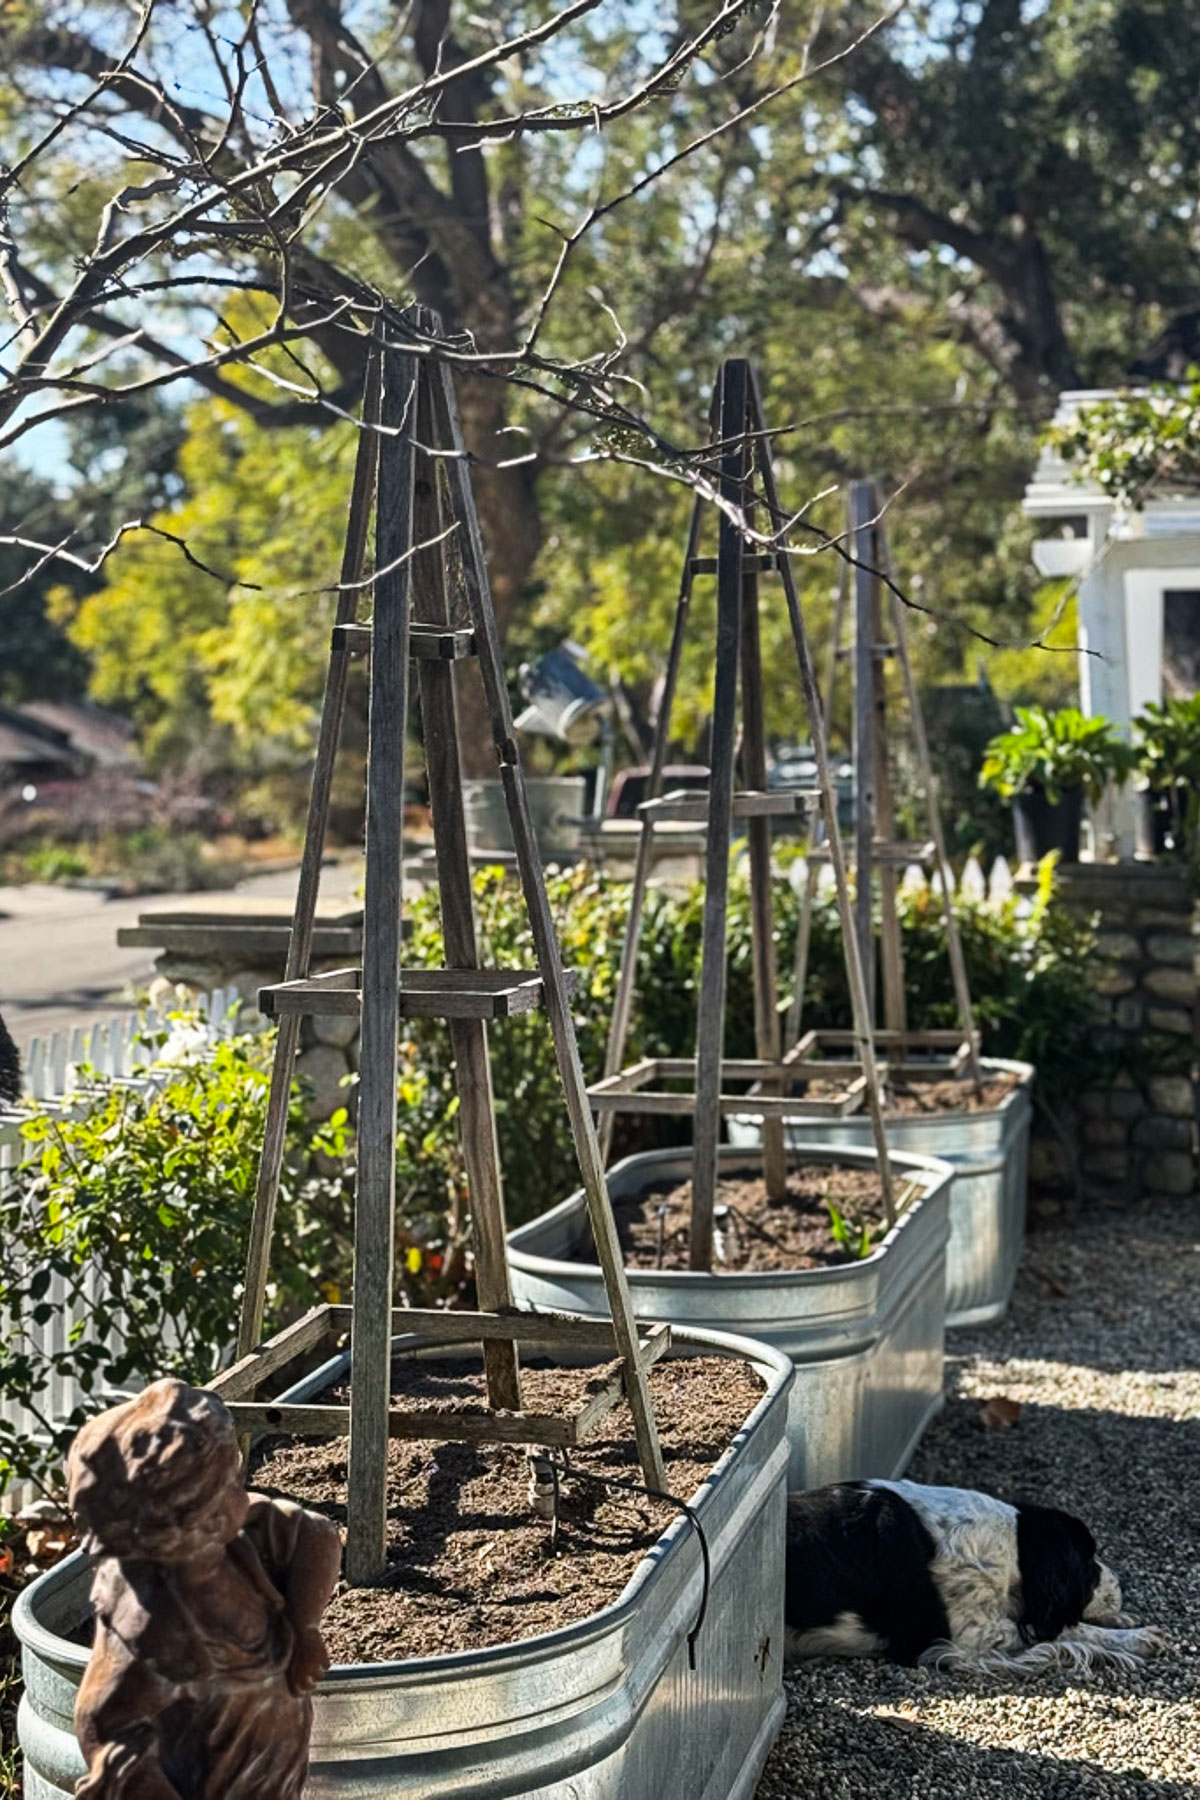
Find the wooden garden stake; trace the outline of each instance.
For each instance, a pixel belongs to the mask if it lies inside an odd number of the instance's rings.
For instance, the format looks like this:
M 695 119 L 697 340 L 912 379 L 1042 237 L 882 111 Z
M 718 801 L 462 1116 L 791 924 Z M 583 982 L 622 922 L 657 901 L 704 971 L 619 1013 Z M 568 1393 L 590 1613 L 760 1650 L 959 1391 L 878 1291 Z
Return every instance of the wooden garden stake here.
M 238 1361 L 214 1381 L 238 1429 L 328 1436 L 350 1431 L 346 1573 L 358 1585 L 379 1579 L 386 1565 L 386 1465 L 390 1436 L 576 1446 L 623 1397 L 629 1402 L 646 1486 L 667 1485 L 647 1382 L 648 1370 L 669 1345 L 669 1331 L 636 1327 L 575 1038 L 569 996 L 528 808 L 451 374 L 420 347 L 442 335 L 437 320 L 418 309 L 390 327 L 381 371 L 373 358 L 366 410 L 382 428 L 364 432 L 359 459 L 287 979 L 260 991 L 260 1007 L 280 1020 L 280 1049 L 273 1074 Z M 512 1310 L 486 1024 L 540 1004 L 548 1011 L 596 1244 L 606 1274 L 612 1323 Z M 321 1306 L 264 1346 L 258 1344 L 271 1224 L 299 1021 L 307 1013 L 361 1014 L 353 1307 Z M 401 1018 L 444 1018 L 452 1038 L 480 1309 L 472 1314 L 394 1308 L 397 1058 Z M 535 971 L 481 969 L 478 965 L 457 736 L 454 663 L 479 661 L 537 957 Z M 363 967 L 308 974 L 313 908 L 350 656 L 371 656 Z M 401 965 L 402 848 L 405 740 L 411 659 L 417 661 L 447 967 L 404 971 Z M 392 1339 L 399 1332 L 482 1345 L 489 1405 L 431 1414 L 391 1404 Z M 616 1354 L 620 1370 L 573 1416 L 523 1411 L 516 1348 L 520 1341 Z M 303 1404 L 258 1399 L 260 1387 L 348 1330 L 351 1337 L 350 1404 Z M 370 626 L 355 619 L 373 479 L 377 485 L 374 611 Z M 446 550 L 447 532 L 456 533 L 470 625 L 455 623 Z
M 779 506 L 753 370 L 742 358 L 723 364 L 711 423 L 718 461 L 719 529 L 717 559 L 698 556 L 700 504 L 693 513 L 668 667 L 667 692 L 657 721 L 651 797 L 640 809 L 643 826 L 604 1078 L 589 1091 L 603 1119 L 617 1112 L 690 1113 L 695 1117 L 690 1263 L 698 1271 L 711 1267 L 713 1210 L 717 1184 L 720 1118 L 732 1111 L 747 1111 L 763 1120 L 764 1184 L 774 1199 L 786 1192 L 785 1118 L 790 1114 L 845 1112 L 866 1101 L 876 1122 L 886 1218 L 894 1219 L 894 1201 L 853 915 L 840 847 L 820 703 L 785 542 L 786 519 Z M 805 1044 L 781 1054 L 770 896 L 771 819 L 815 796 L 822 806 L 829 835 L 855 1020 L 856 1061 L 836 1063 L 833 1072 L 856 1076 L 838 1101 L 790 1098 L 792 1085 L 806 1073 Z M 656 822 L 670 817 L 707 823 L 706 872 L 696 1058 L 652 1058 L 623 1069 L 639 939 Z M 816 795 L 768 792 L 759 625 L 758 577 L 763 572 L 779 573 L 783 582 L 819 764 Z M 717 575 L 718 602 L 708 795 L 657 795 L 670 737 L 670 709 L 694 572 Z M 733 822 L 747 821 L 755 982 L 756 1058 L 750 1062 L 725 1058 L 723 1041 L 730 834 Z M 765 552 L 752 532 L 760 494 L 765 494 L 771 535 Z M 741 694 L 740 754 L 745 791 L 736 790 L 739 685 Z M 659 1091 L 657 1081 L 671 1082 L 690 1077 L 691 1092 Z M 722 1092 L 725 1080 L 752 1082 L 749 1095 Z
M 853 552 L 856 593 L 855 692 L 856 755 L 870 757 L 871 832 L 861 827 L 856 839 L 857 880 L 856 919 L 873 948 L 870 905 L 873 873 L 879 875 L 881 964 L 883 980 L 884 1030 L 876 1033 L 876 1043 L 886 1043 L 895 1073 L 913 1075 L 936 1070 L 936 1062 L 905 1063 L 906 1046 L 951 1050 L 950 1072 L 966 1067 L 977 1094 L 982 1088 L 979 1049 L 960 932 L 953 908 L 953 879 L 945 846 L 936 780 L 908 646 L 904 607 L 894 587 L 880 497 L 873 482 L 852 483 L 848 501 L 849 541 Z M 923 861 L 935 865 L 939 876 L 950 966 L 961 1032 L 910 1032 L 906 1017 L 902 948 L 897 902 L 898 872 L 903 861 Z M 894 655 L 899 664 L 921 789 L 926 801 L 929 842 L 906 844 L 895 839 L 889 752 L 893 728 L 888 714 L 884 662 Z M 802 918 L 797 951 L 797 995 L 802 994 L 804 969 L 800 946 L 807 948 L 808 932 Z M 893 641 L 883 643 L 881 588 L 888 586 L 887 614 Z M 811 867 L 805 913 L 811 910 L 815 896 Z M 794 1032 L 800 1024 L 796 997 L 789 1022 Z M 842 653 L 835 640 L 829 666 L 835 669 Z M 835 616 L 835 635 L 840 628 L 841 612 Z M 869 856 L 865 878 L 863 856 Z
M 379 463 L 375 594 L 371 655 L 357 1166 L 354 1236 L 352 1354 L 346 1567 L 350 1582 L 362 1584 L 381 1574 L 386 1560 L 386 1473 L 394 1276 L 396 1099 L 400 978 L 404 761 L 408 690 L 418 364 L 416 358 L 389 349 L 384 362 L 383 427 L 392 435 Z

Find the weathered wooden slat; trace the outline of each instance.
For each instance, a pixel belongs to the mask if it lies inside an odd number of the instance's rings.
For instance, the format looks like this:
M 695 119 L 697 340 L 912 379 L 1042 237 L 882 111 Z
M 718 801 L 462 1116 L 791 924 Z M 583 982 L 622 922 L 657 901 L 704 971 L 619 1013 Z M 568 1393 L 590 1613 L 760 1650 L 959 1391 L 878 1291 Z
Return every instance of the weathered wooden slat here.
M 496 1414 L 485 1410 L 412 1410 L 388 1407 L 384 1415 L 386 1438 L 439 1441 L 529 1443 L 576 1448 L 580 1438 L 573 1418 L 563 1415 L 518 1412 Z M 317 1404 L 234 1402 L 228 1407 L 240 1432 L 254 1434 L 269 1432 L 316 1438 L 338 1438 L 350 1432 L 353 1446 L 352 1406 Z M 348 1481 L 348 1499 L 352 1505 L 356 1490 L 353 1475 Z M 351 1387 L 352 1397 L 361 1377 Z
M 410 654 L 413 659 L 446 662 L 465 660 L 476 655 L 475 633 L 469 629 L 455 628 L 449 625 L 421 624 L 415 622 L 410 625 Z M 369 654 L 372 641 L 372 625 L 353 623 L 334 627 L 334 641 L 344 643 L 348 655 L 359 656 Z M 432 545 L 431 552 L 440 550 L 442 546 Z
M 346 1574 L 358 1586 L 376 1579 L 386 1566 L 387 1440 L 390 1430 L 390 1358 L 395 1230 L 396 1077 L 399 1030 L 403 801 L 407 712 L 416 404 L 419 364 L 415 356 L 390 350 L 385 354 L 382 440 L 379 456 L 375 600 L 371 668 L 365 845 L 366 865 L 364 912 L 371 923 L 364 939 L 353 1289 L 352 1360 Z
M 623 1367 L 618 1366 L 600 1389 L 590 1397 L 574 1416 L 573 1422 L 579 1441 L 585 1440 L 625 1397 L 625 1377 Z M 671 1343 L 670 1325 L 660 1325 L 653 1328 L 646 1339 L 641 1340 L 639 1347 L 639 1365 L 642 1371 L 647 1370 L 667 1352 Z
M 478 1310 L 397 1308 L 393 1310 L 392 1326 L 395 1336 L 426 1336 L 441 1344 L 509 1341 L 521 1344 L 553 1344 L 558 1347 L 611 1353 L 617 1342 L 611 1320 L 560 1313 L 539 1313 L 516 1308 L 495 1312 Z M 334 1333 L 343 1333 L 350 1329 L 352 1307 L 336 1304 L 329 1308 Z
M 778 554 L 772 553 L 755 554 L 751 553 L 743 553 L 741 560 L 742 569 L 747 572 L 758 573 L 777 572 L 780 559 Z M 709 575 L 717 575 L 720 571 L 720 557 L 697 556 L 690 559 L 690 566 L 692 574 Z
M 901 1032 L 882 1029 L 875 1034 L 876 1043 L 882 1048 L 952 1048 L 964 1042 L 964 1035 L 960 1029 L 947 1027 L 919 1031 L 915 1030 Z M 814 1034 L 818 1046 L 832 1048 L 853 1047 L 856 1042 L 854 1032 L 832 1029 L 819 1031 Z
M 775 792 L 749 790 L 734 793 L 732 809 L 734 819 L 775 818 L 797 817 L 818 798 L 815 790 L 789 789 Z M 680 790 L 640 804 L 637 811 L 643 819 L 650 818 L 656 823 L 706 823 L 708 816 L 708 798 L 706 793 Z
M 453 658 L 429 657 L 417 661 L 418 681 L 434 839 L 442 931 L 448 967 L 445 977 L 458 991 L 455 1000 L 479 993 L 480 981 L 460 759 Z M 466 1175 L 478 1301 L 484 1311 L 512 1306 L 498 1144 L 486 1025 L 474 1006 L 464 1015 L 448 1012 L 459 1105 L 458 1121 Z M 424 626 L 412 628 L 414 644 L 425 631 L 444 642 L 475 641 L 474 632 L 454 632 L 447 581 L 440 463 L 429 456 L 418 473 L 414 511 L 414 537 L 428 546 L 414 558 L 414 606 Z M 485 1341 L 483 1350 L 489 1403 L 494 1409 L 521 1410 L 521 1394 L 517 1353 L 512 1340 Z M 436 442 L 431 388 L 425 381 L 418 410 L 418 438 L 424 445 Z M 511 996 L 506 1011 L 526 1010 L 514 1004 L 519 997 L 540 1005 L 543 984 L 539 975 Z M 401 1011 L 417 990 L 411 979 L 404 983 Z
M 734 784 L 740 642 L 743 541 L 736 517 L 746 497 L 747 366 L 743 359 L 730 359 L 721 366 L 718 439 L 721 444 L 719 487 L 722 504 L 718 527 L 717 615 L 710 739 L 709 815 L 696 1038 L 697 1052 L 689 1260 L 692 1270 L 709 1271 L 713 1252 L 713 1212 L 717 1184 L 720 1115 L 717 1105 L 722 1060 L 727 969 L 728 868 Z
M 400 999 L 400 1016 L 405 1018 L 498 1020 L 537 1009 L 545 999 L 542 978 L 537 972 L 483 969 L 405 969 Z M 357 1013 L 361 1004 L 362 970 L 354 968 L 259 989 L 259 1007 L 270 1017 L 294 1013 L 324 1015 Z M 568 971 L 568 991 L 573 993 L 578 971 Z
M 739 1094 L 719 1093 L 714 1105 L 721 1116 L 737 1115 L 765 1119 L 786 1119 L 796 1115 L 828 1116 L 835 1117 L 859 1110 L 866 1094 L 861 1075 L 841 1093 L 830 1096 Z M 646 1090 L 624 1095 L 598 1094 L 593 1088 L 591 1098 L 595 1109 L 638 1115 L 690 1117 L 697 1112 L 697 1096 L 693 1093 L 672 1094 Z
M 282 1167 L 295 1062 L 299 1046 L 300 1018 L 282 1020 L 277 1033 L 248 1247 L 237 1343 L 239 1357 L 248 1354 L 261 1335 L 275 1210 Z M 334 648 L 328 668 L 311 783 L 305 835 L 292 926 L 285 965 L 285 981 L 307 975 L 314 947 L 321 864 L 328 823 L 334 774 L 345 709 L 348 674 L 347 656 Z M 374 344 L 368 352 L 362 414 L 335 618 L 342 625 L 353 620 L 358 604 L 376 482 L 382 393 L 382 356 Z M 335 952 L 355 954 L 361 939 Z
M 339 1329 L 332 1306 L 320 1304 L 274 1337 L 241 1356 L 230 1368 L 221 1372 L 207 1383 L 208 1388 L 227 1400 L 252 1395 L 263 1382 L 321 1343 L 336 1336 Z

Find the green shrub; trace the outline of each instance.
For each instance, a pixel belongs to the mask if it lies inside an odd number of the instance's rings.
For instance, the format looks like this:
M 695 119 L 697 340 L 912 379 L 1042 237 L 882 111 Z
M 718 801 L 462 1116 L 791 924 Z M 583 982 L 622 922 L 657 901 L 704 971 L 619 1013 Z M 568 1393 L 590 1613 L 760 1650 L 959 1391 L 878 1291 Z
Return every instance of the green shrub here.
M 28 1156 L 0 1190 L 0 1390 L 38 1417 L 43 1433 L 31 1436 L 0 1421 L 0 1491 L 15 1478 L 53 1481 L 70 1435 L 90 1409 L 86 1404 L 64 1422 L 45 1416 L 46 1395 L 57 1377 L 77 1382 L 86 1395 L 134 1386 L 163 1373 L 203 1381 L 215 1370 L 236 1334 L 241 1275 L 265 1117 L 272 1039 L 240 1037 L 217 1042 L 200 1061 L 163 1074 L 149 1088 L 100 1081 L 80 1117 L 36 1115 L 23 1128 Z M 274 1327 L 304 1309 L 342 1277 L 348 1256 L 346 1194 L 340 1172 L 323 1177 L 309 1171 L 311 1140 L 297 1093 L 292 1109 L 277 1232 L 267 1316 Z M 51 1318 L 50 1292 L 57 1281 L 65 1291 L 75 1326 L 65 1347 L 44 1349 L 30 1330 Z
M 1001 907 L 955 901 L 972 991 L 988 1054 L 1030 1060 L 1039 1066 L 1039 1085 L 1055 1106 L 1101 1077 L 1088 963 L 1089 932 L 1051 898 L 1049 864 L 1027 917 L 1016 897 Z M 547 1018 L 537 1012 L 509 1019 L 489 1033 L 508 1222 L 521 1223 L 566 1196 L 578 1179 Z M 636 1001 L 626 1058 L 693 1054 L 703 912 L 703 884 L 696 881 L 680 892 L 654 888 L 648 896 L 639 951 Z M 628 884 L 583 866 L 548 874 L 548 891 L 567 966 L 578 973 L 573 1009 L 585 1073 L 593 1080 L 601 1073 L 630 897 Z M 454 1093 L 446 1028 L 425 1021 L 412 1026 L 408 1052 L 424 1072 L 419 1129 L 401 1128 L 409 1203 L 430 1217 L 453 1189 L 460 1216 L 466 1202 L 455 1133 L 443 1130 L 432 1157 L 412 1157 L 412 1144 L 429 1142 L 430 1122 Z M 900 897 L 911 1023 L 917 1029 L 955 1024 L 956 1016 L 940 900 L 929 891 Z M 739 866 L 731 877 L 725 1041 L 729 1056 L 754 1055 L 753 976 L 748 882 Z M 515 881 L 497 868 L 474 878 L 482 958 L 501 965 L 531 967 L 535 963 L 523 903 Z M 814 915 L 805 998 L 805 1025 L 844 1029 L 851 1021 L 836 907 L 823 897 Z M 778 876 L 773 895 L 781 1007 L 789 1003 L 800 902 L 788 878 Z M 435 966 L 443 960 L 435 894 L 419 900 L 406 956 L 419 965 Z M 662 1122 L 627 1123 L 623 1148 L 661 1141 Z M 687 1121 L 675 1121 L 677 1140 L 687 1135 Z

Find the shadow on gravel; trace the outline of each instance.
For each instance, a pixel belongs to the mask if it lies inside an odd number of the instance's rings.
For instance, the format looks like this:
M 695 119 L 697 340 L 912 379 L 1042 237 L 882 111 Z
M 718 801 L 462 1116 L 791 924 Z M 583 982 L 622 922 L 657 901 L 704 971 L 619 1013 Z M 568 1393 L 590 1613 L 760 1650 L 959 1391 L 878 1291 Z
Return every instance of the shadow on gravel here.
M 807 1796 L 844 1800 L 1019 1800 L 1196 1800 L 1200 1787 L 1196 1782 L 1152 1779 L 1138 1768 L 1110 1769 L 1086 1760 L 1066 1760 L 1021 1750 L 979 1745 L 932 1728 L 909 1716 L 860 1713 L 803 1694 L 794 1700 L 785 1735 L 773 1752 L 756 1793 L 756 1800 L 798 1800 Z

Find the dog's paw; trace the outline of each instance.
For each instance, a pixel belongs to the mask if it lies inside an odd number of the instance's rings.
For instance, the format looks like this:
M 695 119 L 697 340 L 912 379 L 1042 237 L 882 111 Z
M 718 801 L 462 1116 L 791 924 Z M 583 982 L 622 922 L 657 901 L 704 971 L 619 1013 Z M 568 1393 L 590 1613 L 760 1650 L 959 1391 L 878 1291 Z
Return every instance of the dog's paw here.
M 1137 1629 L 1133 1634 L 1139 1641 L 1141 1653 L 1148 1657 L 1163 1655 L 1168 1651 L 1171 1641 L 1169 1633 L 1161 1627 L 1151 1626 Z

